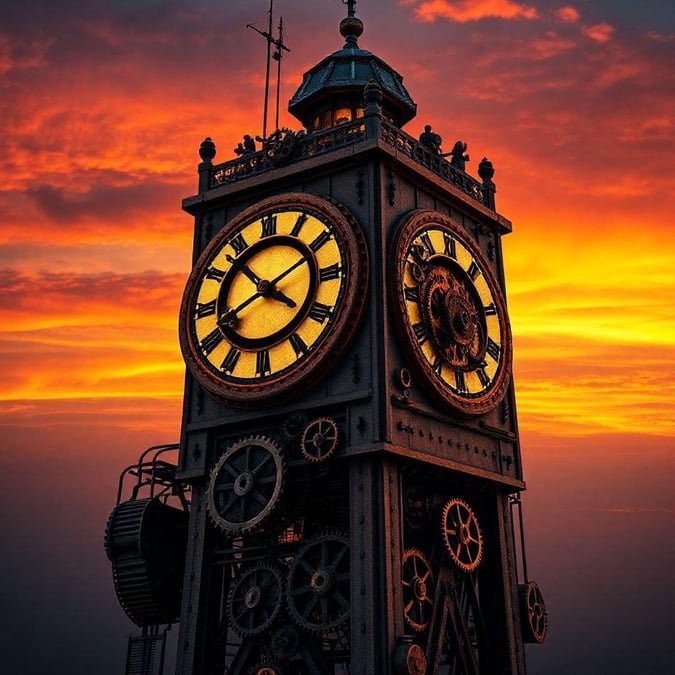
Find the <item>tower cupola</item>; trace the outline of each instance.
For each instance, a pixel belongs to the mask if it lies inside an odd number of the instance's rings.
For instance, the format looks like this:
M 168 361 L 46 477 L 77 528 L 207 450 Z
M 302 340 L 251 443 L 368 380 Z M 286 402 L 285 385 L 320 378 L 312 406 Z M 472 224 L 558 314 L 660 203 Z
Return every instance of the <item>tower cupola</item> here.
M 345 40 L 344 47 L 328 56 L 304 74 L 302 83 L 289 102 L 289 111 L 308 129 L 318 130 L 350 121 L 364 115 L 363 89 L 365 85 L 373 81 L 378 83 L 383 92 L 382 109 L 384 117 L 400 128 L 416 116 L 416 105 L 403 84 L 403 77 L 381 59 L 367 50 L 359 48 L 358 41 L 364 31 L 364 24 L 354 13 L 355 2 L 348 3 L 348 16 L 340 22 L 340 32 Z

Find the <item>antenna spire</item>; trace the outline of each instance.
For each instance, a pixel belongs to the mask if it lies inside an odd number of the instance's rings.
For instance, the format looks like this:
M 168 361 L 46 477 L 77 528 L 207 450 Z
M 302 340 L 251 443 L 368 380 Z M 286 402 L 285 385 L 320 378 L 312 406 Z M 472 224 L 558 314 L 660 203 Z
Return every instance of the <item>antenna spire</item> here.
M 274 38 L 272 34 L 273 18 L 273 0 L 270 0 L 270 6 L 268 14 L 268 31 L 262 31 L 252 24 L 247 24 L 246 28 L 251 28 L 267 40 L 266 74 L 263 119 L 263 125 L 262 138 L 267 139 L 267 123 L 271 59 L 274 58 L 278 63 L 277 78 L 276 124 L 278 128 L 279 106 L 279 95 L 281 75 L 281 69 L 282 49 L 290 53 L 290 49 L 283 43 L 283 19 L 280 20 L 279 29 L 279 38 Z M 271 46 L 275 44 L 276 50 L 272 55 Z
M 355 15 L 355 10 L 356 0 L 342 0 L 343 4 L 347 5 L 348 7 L 348 18 L 354 17 Z

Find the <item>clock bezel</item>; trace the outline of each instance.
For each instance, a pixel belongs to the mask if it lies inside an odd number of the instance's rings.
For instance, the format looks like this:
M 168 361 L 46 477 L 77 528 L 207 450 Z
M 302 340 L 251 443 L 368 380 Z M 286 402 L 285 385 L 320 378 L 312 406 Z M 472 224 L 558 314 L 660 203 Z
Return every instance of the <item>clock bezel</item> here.
M 291 192 L 269 197 L 247 207 L 221 228 L 206 246 L 195 262 L 184 291 L 179 317 L 179 339 L 184 361 L 197 382 L 221 402 L 234 407 L 248 407 L 254 405 L 272 405 L 315 384 L 332 370 L 350 343 L 359 324 L 365 307 L 369 275 L 368 249 L 365 236 L 359 224 L 348 209 L 335 200 L 306 193 Z M 343 281 L 333 313 L 329 320 L 329 330 L 322 330 L 321 335 L 299 359 L 278 373 L 262 378 L 240 378 L 214 372 L 196 341 L 193 325 L 197 294 L 208 267 L 232 237 L 249 225 L 267 216 L 286 211 L 301 211 L 315 217 L 331 229 L 340 249 Z M 255 246 L 262 238 L 250 245 Z
M 389 284 L 390 296 L 392 303 L 394 324 L 405 356 L 410 359 L 413 372 L 419 376 L 423 389 L 452 410 L 455 414 L 465 417 L 475 417 L 492 411 L 503 399 L 511 381 L 512 369 L 512 344 L 510 324 L 504 296 L 500 285 L 488 261 L 478 245 L 470 238 L 464 228 L 451 217 L 434 210 L 419 209 L 408 213 L 401 218 L 395 230 L 391 250 L 390 267 L 393 271 L 394 282 Z M 483 393 L 462 395 L 437 374 L 422 350 L 408 312 L 404 279 L 408 253 L 413 243 L 421 234 L 431 229 L 441 230 L 448 233 L 463 247 L 478 267 L 486 283 L 499 320 L 500 356 L 495 375 L 488 388 Z M 435 252 L 433 257 L 446 258 L 456 264 L 452 257 Z M 487 320 L 484 313 L 480 321 Z

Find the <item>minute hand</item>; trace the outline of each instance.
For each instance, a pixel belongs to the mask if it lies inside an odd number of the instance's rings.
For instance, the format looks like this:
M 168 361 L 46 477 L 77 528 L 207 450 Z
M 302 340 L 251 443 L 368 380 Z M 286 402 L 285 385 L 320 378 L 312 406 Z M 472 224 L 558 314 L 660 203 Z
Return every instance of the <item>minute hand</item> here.
M 274 279 L 270 281 L 271 286 L 275 286 L 278 282 L 289 274 L 303 263 L 308 262 L 307 258 L 303 256 L 297 261 Z
M 236 317 L 236 314 L 253 302 L 257 298 L 262 296 L 262 292 L 256 292 L 244 301 L 236 308 L 227 310 L 223 315 L 232 315 Z M 298 267 L 304 262 L 308 262 L 308 259 L 303 256 L 297 261 L 273 280 L 269 282 L 271 287 L 274 287 L 276 283 L 285 277 Z
M 227 254 L 226 257 L 227 261 L 232 264 L 233 267 L 244 274 L 247 278 L 257 285 L 260 281 L 258 277 L 247 265 L 232 257 L 231 255 Z

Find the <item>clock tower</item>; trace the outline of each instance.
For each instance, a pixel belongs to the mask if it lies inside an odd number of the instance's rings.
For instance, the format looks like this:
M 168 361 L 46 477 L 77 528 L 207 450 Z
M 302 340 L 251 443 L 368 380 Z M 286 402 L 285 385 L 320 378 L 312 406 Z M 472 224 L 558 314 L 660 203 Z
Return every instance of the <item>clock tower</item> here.
M 190 497 L 180 613 L 180 624 L 176 673 L 183 675 L 254 674 L 258 675 L 525 674 L 524 642 L 543 642 L 548 626 L 538 585 L 527 578 L 519 495 L 524 488 L 512 373 L 512 344 L 504 284 L 501 237 L 511 232 L 511 223 L 495 211 L 493 166 L 483 158 L 476 180 L 464 171 L 466 145 L 459 142 L 446 156 L 430 127 L 417 140 L 401 129 L 417 112 L 400 74 L 358 43 L 364 28 L 349 1 L 347 17 L 339 24 L 344 46 L 310 69 L 288 105 L 303 130 L 277 129 L 257 147 L 241 146 L 237 158 L 216 164 L 216 146 L 210 138 L 201 143 L 198 194 L 184 200 L 183 208 L 195 217 L 194 262 L 180 308 L 180 344 L 187 367 L 181 437 L 175 480 Z

